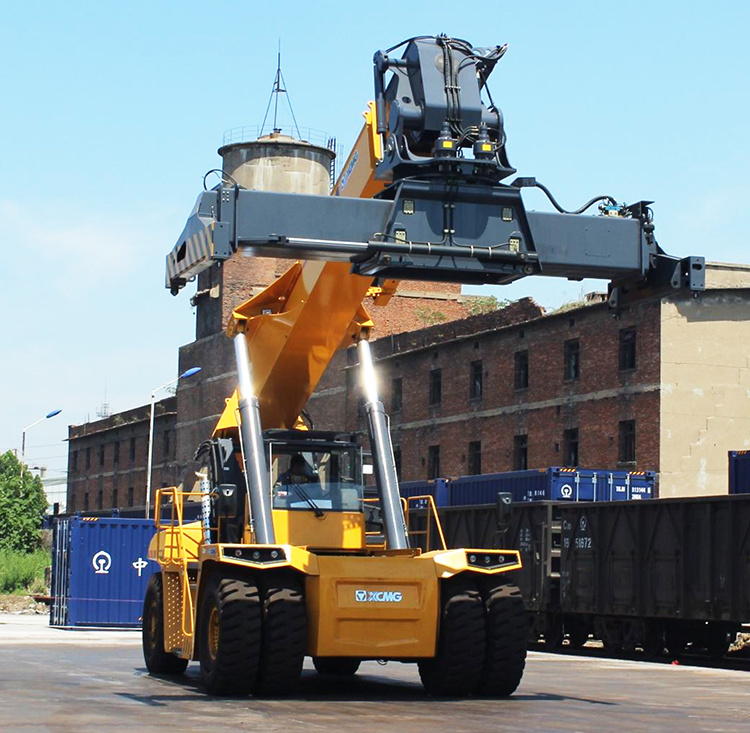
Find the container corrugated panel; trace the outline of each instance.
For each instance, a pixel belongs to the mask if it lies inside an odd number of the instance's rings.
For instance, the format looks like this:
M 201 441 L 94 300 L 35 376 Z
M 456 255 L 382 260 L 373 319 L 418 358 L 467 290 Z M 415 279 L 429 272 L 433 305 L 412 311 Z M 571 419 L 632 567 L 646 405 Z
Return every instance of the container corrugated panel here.
M 448 480 L 443 478 L 440 478 L 428 481 L 420 481 L 402 482 L 399 487 L 401 497 L 408 499 L 412 497 L 429 495 L 433 497 L 438 507 L 449 506 L 449 493 Z
M 158 569 L 158 564 L 147 559 L 148 545 L 155 532 L 153 520 L 138 519 L 73 517 L 68 522 L 67 531 L 60 533 L 58 540 L 67 540 L 64 562 L 68 575 L 58 586 L 66 597 L 58 606 L 65 607 L 66 613 L 56 615 L 55 625 L 136 627 L 140 625 L 143 600 L 150 576 Z M 55 547 L 54 553 L 61 555 Z
M 514 502 L 527 501 L 526 496 L 541 492 L 540 498 L 545 498 L 548 484 L 547 471 L 543 469 L 467 476 L 463 476 L 450 482 L 450 506 L 462 506 L 497 503 L 497 492 L 507 492 L 512 494 Z
M 608 501 L 652 498 L 654 492 L 655 472 L 635 472 L 551 467 L 544 469 L 519 471 L 462 477 L 450 482 L 450 504 L 456 506 L 496 503 L 497 492 L 510 492 L 514 502 L 543 501 Z
M 729 467 L 728 473 L 729 477 L 729 481 L 728 494 L 743 494 L 750 493 L 750 451 L 730 451 L 728 455 Z

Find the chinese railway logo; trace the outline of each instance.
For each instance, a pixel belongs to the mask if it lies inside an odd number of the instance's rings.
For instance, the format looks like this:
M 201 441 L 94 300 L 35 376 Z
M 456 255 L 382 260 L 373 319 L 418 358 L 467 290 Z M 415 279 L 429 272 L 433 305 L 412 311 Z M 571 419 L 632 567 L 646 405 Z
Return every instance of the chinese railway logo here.
M 137 571 L 138 577 L 142 577 L 142 570 L 148 566 L 148 562 L 139 557 L 137 561 L 133 562 L 132 565 Z
M 96 574 L 108 574 L 111 566 L 112 559 L 110 554 L 103 550 L 101 550 L 94 555 L 91 562 Z

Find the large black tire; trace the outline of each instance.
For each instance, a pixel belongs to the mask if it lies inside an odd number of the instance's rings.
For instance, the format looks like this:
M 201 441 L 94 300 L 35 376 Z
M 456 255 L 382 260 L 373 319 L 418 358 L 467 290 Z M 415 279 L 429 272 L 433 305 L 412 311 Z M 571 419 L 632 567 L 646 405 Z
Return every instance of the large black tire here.
M 257 586 L 250 580 L 215 575 L 210 579 L 202 601 L 199 622 L 199 652 L 202 677 L 208 692 L 212 695 L 245 695 L 253 692 L 257 679 L 261 648 L 261 605 Z
M 161 573 L 155 573 L 149 581 L 145 595 L 142 619 L 142 642 L 144 659 L 149 672 L 153 674 L 182 674 L 188 666 L 188 660 L 180 658 L 164 649 L 164 620 L 163 581 Z
M 420 677 L 427 692 L 432 695 L 457 697 L 469 695 L 477 688 L 484 666 L 486 642 L 485 613 L 483 600 L 476 584 L 471 579 L 459 577 L 441 583 L 441 612 L 437 653 L 434 658 L 422 660 L 418 663 Z
M 313 664 L 317 672 L 322 675 L 329 676 L 351 676 L 355 675 L 359 668 L 361 660 L 355 658 L 339 657 L 313 657 Z
M 487 580 L 480 585 L 485 607 L 486 621 L 486 651 L 483 671 L 477 690 L 478 694 L 496 697 L 507 697 L 515 691 L 519 684 L 523 675 L 527 649 L 528 621 L 522 596 L 517 586 L 509 583 L 498 585 L 496 580 Z
M 263 598 L 263 636 L 257 689 L 259 694 L 270 695 L 281 695 L 290 693 L 297 684 L 300 678 L 306 650 L 307 631 L 305 602 L 300 579 L 290 575 L 270 575 L 262 576 Z

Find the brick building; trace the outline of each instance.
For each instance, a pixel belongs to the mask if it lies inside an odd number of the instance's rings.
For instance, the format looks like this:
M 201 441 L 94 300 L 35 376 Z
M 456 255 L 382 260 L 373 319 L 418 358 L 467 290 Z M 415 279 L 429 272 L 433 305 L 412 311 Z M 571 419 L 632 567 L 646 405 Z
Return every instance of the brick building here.
M 750 332 L 750 268 L 712 264 L 707 271 L 708 291 L 695 299 L 683 295 L 642 302 L 615 317 L 603 300 L 548 314 L 527 298 L 499 311 L 376 340 L 372 350 L 378 362 L 382 398 L 390 415 L 396 458 L 403 481 L 557 465 L 659 471 L 661 496 L 714 494 L 727 492 L 727 450 L 750 447 L 750 365 L 746 345 Z M 339 353 L 309 405 L 317 427 L 365 431 L 355 350 Z
M 145 405 L 92 422 L 69 426 L 69 442 L 67 512 L 90 511 L 112 508 L 126 508 L 145 505 L 147 457 L 150 413 L 150 405 Z M 175 485 L 179 481 L 181 469 L 175 458 L 176 397 L 170 397 L 155 403 L 154 441 L 152 487 Z

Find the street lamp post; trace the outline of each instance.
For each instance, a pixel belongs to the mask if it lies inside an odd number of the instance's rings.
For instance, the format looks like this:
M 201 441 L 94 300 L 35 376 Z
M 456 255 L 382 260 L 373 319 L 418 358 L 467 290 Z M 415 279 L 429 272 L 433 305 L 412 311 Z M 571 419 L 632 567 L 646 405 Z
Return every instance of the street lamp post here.
M 25 463 L 25 454 L 26 438 L 26 434 L 28 430 L 46 419 L 49 419 L 61 413 L 62 409 L 57 409 L 50 412 L 43 417 L 37 420 L 22 430 L 21 460 L 22 470 Z
M 191 377 L 201 371 L 202 367 L 192 367 L 181 374 L 176 378 L 152 390 L 150 401 L 150 418 L 147 467 L 146 504 L 145 515 L 146 519 L 150 519 L 150 508 L 151 502 L 152 480 L 153 444 L 155 416 L 155 397 L 157 392 L 182 379 Z

